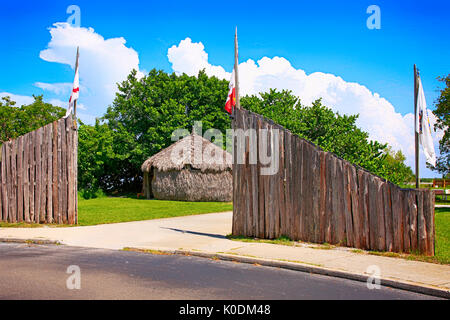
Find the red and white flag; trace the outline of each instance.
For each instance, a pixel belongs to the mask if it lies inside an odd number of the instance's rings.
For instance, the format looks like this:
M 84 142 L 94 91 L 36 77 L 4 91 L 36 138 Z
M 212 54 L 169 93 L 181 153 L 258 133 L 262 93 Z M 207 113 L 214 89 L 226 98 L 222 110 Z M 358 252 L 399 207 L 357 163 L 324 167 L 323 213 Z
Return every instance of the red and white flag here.
M 73 88 L 70 99 L 69 100 L 69 107 L 66 113 L 65 117 L 67 117 L 73 112 L 74 108 L 75 100 L 76 102 L 79 98 L 79 71 L 78 62 L 76 68 L 75 72 L 75 76 L 73 86 Z
M 225 107 L 225 110 L 230 114 L 234 113 L 233 112 L 233 109 L 236 105 L 236 95 L 235 76 L 235 71 L 233 68 L 233 70 L 229 86 L 229 91 Z

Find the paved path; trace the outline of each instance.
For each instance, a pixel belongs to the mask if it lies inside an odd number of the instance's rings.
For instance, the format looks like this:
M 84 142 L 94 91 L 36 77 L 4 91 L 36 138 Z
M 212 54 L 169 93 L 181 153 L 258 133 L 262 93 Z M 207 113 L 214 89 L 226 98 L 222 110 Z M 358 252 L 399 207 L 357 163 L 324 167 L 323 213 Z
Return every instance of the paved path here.
M 150 255 L 141 253 L 100 249 L 78 248 L 62 246 L 40 246 L 21 244 L 0 244 L 0 299 L 147 299 L 208 300 L 212 299 L 223 300 L 242 300 L 325 299 L 433 299 L 431 297 L 400 290 L 383 287 L 379 290 L 369 290 L 365 283 L 280 269 L 212 260 L 194 257 Z M 70 265 L 77 265 L 80 269 L 81 290 L 68 290 L 66 283 L 70 275 L 65 272 Z
M 370 266 L 376 266 L 380 269 L 382 278 L 450 290 L 450 266 L 386 257 L 375 256 L 366 254 L 356 253 L 349 249 L 341 248 L 325 250 L 312 246 L 294 247 L 260 243 L 247 243 L 228 240 L 225 236 L 231 233 L 232 212 L 227 213 L 209 214 L 147 221 L 85 227 L 65 228 L 50 228 L 18 229 L 0 228 L 0 238 L 37 239 L 55 240 L 70 246 L 109 249 L 122 249 L 126 247 L 159 250 L 187 250 L 210 253 L 225 253 L 233 255 L 248 256 L 281 261 L 290 261 L 308 265 L 318 266 L 333 270 L 348 272 L 354 274 L 367 275 L 367 271 Z

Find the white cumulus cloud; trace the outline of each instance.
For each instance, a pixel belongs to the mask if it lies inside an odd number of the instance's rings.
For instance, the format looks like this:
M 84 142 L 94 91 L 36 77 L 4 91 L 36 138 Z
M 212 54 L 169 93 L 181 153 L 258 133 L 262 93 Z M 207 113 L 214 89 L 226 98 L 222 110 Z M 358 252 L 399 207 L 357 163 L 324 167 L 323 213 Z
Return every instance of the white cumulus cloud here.
M 172 67 L 176 74 L 180 74 L 185 73 L 189 75 L 197 75 L 199 70 L 205 69 L 207 74 L 211 76 L 215 76 L 221 79 L 228 78 L 232 75 L 227 73 L 223 67 L 209 64 L 208 59 L 208 55 L 204 49 L 204 45 L 200 42 L 194 44 L 190 38 L 187 38 L 181 41 L 177 47 L 175 45 L 168 49 L 168 60 L 172 63 Z
M 300 97 L 303 104 L 309 105 L 317 99 L 322 98 L 323 104 L 342 114 L 352 115 L 360 114 L 357 125 L 370 134 L 371 139 L 384 143 L 388 143 L 396 150 L 401 150 L 407 157 L 407 165 L 414 166 L 414 114 L 403 115 L 395 110 L 394 106 L 389 101 L 360 84 L 346 81 L 337 75 L 318 72 L 307 74 L 303 70 L 294 68 L 288 60 L 282 57 L 264 57 L 257 61 L 250 60 L 240 63 L 239 67 L 240 73 L 240 87 L 242 95 L 255 94 L 267 91 L 271 88 L 292 90 L 294 94 Z M 168 49 L 168 58 L 172 65 L 173 70 L 178 74 L 197 75 L 199 70 L 204 69 L 208 75 L 228 80 L 231 75 L 220 66 L 211 65 L 208 61 L 208 56 L 202 43 L 194 43 L 189 37 Z M 438 142 L 440 134 L 436 133 L 434 139 Z M 432 122 L 436 119 L 431 115 Z
M 70 92 L 73 86 L 73 84 L 68 82 L 66 83 L 49 83 L 37 82 L 33 84 L 35 85 L 33 86 L 40 88 L 40 89 L 55 93 L 56 95 L 69 94 L 70 96 Z
M 76 52 L 76 48 L 80 47 L 79 73 L 80 71 L 80 99 L 89 111 L 95 114 L 102 114 L 108 105 L 112 103 L 117 89 L 117 83 L 124 81 L 131 71 L 135 69 L 142 75 L 139 71 L 139 60 L 138 53 L 132 48 L 126 46 L 126 40 L 122 37 L 106 39 L 91 28 L 77 28 L 65 23 L 56 23 L 49 29 L 51 37 L 46 49 L 40 52 L 40 56 L 44 61 L 59 63 L 69 65 L 74 69 Z M 35 85 L 43 89 L 59 94 L 66 93 L 65 89 L 69 88 L 70 94 L 71 83 L 56 83 L 52 84 L 37 82 Z

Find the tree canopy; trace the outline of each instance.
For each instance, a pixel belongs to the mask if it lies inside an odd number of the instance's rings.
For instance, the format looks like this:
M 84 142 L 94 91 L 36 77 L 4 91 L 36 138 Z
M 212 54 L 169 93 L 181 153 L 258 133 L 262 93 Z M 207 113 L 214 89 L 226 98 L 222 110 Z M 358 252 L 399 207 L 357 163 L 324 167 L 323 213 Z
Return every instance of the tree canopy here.
M 440 152 L 440 156 L 438 159 L 436 167 L 432 168 L 445 176 L 450 175 L 450 134 L 449 130 L 450 124 L 450 73 L 445 77 L 439 77 L 438 79 L 444 83 L 444 87 L 440 91 L 440 95 L 436 102 L 436 108 L 433 112 L 437 118 L 437 121 L 435 125 L 435 129 L 443 130 L 444 134 L 440 142 L 439 146 Z
M 29 132 L 33 131 L 54 121 L 59 119 L 65 115 L 66 110 L 43 101 L 43 95 L 39 96 L 34 96 L 34 102 L 29 105 L 24 105 L 20 107 L 16 107 L 16 102 L 12 101 L 9 97 L 3 97 L 0 101 L 0 143 L 12 139 L 14 139 Z

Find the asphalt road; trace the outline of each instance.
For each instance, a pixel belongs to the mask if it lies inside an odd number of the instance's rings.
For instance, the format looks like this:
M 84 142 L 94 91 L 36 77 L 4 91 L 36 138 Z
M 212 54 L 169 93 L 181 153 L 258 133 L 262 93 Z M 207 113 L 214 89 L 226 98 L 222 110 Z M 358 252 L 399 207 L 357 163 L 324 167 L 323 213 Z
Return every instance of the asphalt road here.
M 0 244 L 0 299 L 136 299 L 157 300 L 161 299 L 238 300 L 268 299 L 272 300 L 297 299 L 433 299 L 431 297 L 395 289 L 383 287 L 379 290 L 369 290 L 365 283 L 287 270 L 199 258 L 171 255 L 154 255 L 142 253 L 57 246 L 43 246 L 20 244 Z M 67 273 L 67 268 L 74 265 L 80 267 L 81 290 L 71 290 L 67 289 L 67 280 L 71 275 Z

